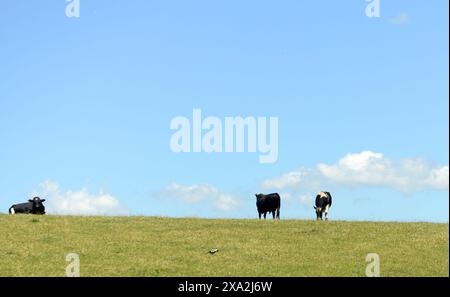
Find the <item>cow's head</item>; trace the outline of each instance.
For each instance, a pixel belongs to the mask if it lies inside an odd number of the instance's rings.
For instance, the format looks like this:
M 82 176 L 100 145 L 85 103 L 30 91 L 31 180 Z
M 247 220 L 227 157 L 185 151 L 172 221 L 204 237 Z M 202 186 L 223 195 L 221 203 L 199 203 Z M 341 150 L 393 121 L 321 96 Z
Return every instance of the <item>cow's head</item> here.
M 314 207 L 316 214 L 317 220 L 322 220 L 323 210 L 323 208 L 319 206 L 318 207 L 314 206 Z
M 45 199 L 41 199 L 38 197 L 34 197 L 34 198 L 29 200 L 29 202 L 33 204 L 32 209 L 32 213 L 35 214 L 45 214 L 45 208 L 43 204 L 46 200 Z
M 255 194 L 257 200 L 258 200 L 263 197 L 263 194 Z

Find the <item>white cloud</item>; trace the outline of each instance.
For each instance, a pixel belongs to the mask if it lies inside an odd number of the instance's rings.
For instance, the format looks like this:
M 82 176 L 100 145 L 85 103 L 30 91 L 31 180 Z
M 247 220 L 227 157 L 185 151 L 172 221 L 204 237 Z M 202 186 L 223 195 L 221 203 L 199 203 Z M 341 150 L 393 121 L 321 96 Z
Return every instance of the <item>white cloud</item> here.
M 215 201 L 215 206 L 219 209 L 226 211 L 233 210 L 238 204 L 238 203 L 237 199 L 236 199 L 230 195 L 222 193 L 220 193 L 218 197 L 216 203 Z
M 294 186 L 302 182 L 303 178 L 304 177 L 308 174 L 304 171 L 292 171 L 280 177 L 264 181 L 262 185 L 263 188 L 272 188 L 281 189 Z
M 313 197 L 310 195 L 300 195 L 299 198 L 300 203 L 304 205 L 307 205 L 308 206 L 313 204 Z
M 210 185 L 205 184 L 199 185 L 181 185 L 177 183 L 171 183 L 166 189 L 158 194 L 158 196 L 175 199 L 180 199 L 185 202 L 190 204 L 203 203 L 211 203 L 213 207 L 223 211 L 229 211 L 234 209 L 238 204 L 238 198 L 230 194 L 224 193 L 220 191 L 214 187 Z
M 262 186 L 267 189 L 272 188 L 279 189 L 294 188 L 300 188 L 317 191 L 330 186 L 345 186 L 349 187 L 370 186 L 391 188 L 409 194 L 416 191 L 425 190 L 449 190 L 449 166 L 436 166 L 422 159 L 416 158 L 405 159 L 395 162 L 380 153 L 369 151 L 364 151 L 359 153 L 349 154 L 340 159 L 337 163 L 329 165 L 327 164 L 318 164 L 315 168 L 309 169 L 301 169 L 297 171 L 293 171 L 280 177 L 263 181 Z
M 401 12 L 400 14 L 396 16 L 389 19 L 389 22 L 393 24 L 399 25 L 406 24 L 409 20 L 409 15 L 405 12 Z
M 443 166 L 443 167 L 435 169 L 433 169 L 430 173 L 428 177 L 425 181 L 425 184 L 428 185 L 433 188 L 443 190 L 449 190 L 449 166 Z
M 129 213 L 127 209 L 120 204 L 119 200 L 111 195 L 100 191 L 98 195 L 90 193 L 87 189 L 83 189 L 76 191 L 69 190 L 63 193 L 60 192 L 59 185 L 52 181 L 45 181 L 40 186 L 40 191 L 34 193 L 46 199 L 47 199 L 47 212 L 51 214 L 66 215 L 128 215 Z
M 281 192 L 279 193 L 282 198 L 283 203 L 292 204 L 297 204 L 299 203 L 304 206 L 308 206 L 312 205 L 313 201 L 312 195 L 308 194 L 301 193 L 300 191 L 296 191 L 291 189 L 291 191 Z

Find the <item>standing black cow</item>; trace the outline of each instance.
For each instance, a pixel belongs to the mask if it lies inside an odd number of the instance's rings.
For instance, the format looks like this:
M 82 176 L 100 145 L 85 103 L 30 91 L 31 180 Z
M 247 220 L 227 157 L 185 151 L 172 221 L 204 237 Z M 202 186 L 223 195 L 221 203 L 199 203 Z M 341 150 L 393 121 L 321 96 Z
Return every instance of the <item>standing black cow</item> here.
M 263 214 L 264 215 L 264 219 L 266 219 L 266 216 L 267 212 L 271 212 L 274 220 L 275 218 L 280 219 L 280 215 L 281 199 L 279 194 L 278 193 L 274 193 L 272 194 L 267 195 L 261 194 L 255 194 L 257 200 L 256 202 L 257 208 L 259 215 L 259 219 L 261 219 L 261 215 Z
M 326 222 L 328 220 L 328 216 L 329 208 L 331 207 L 332 203 L 332 197 L 330 193 L 328 192 L 321 192 L 317 194 L 314 208 L 316 212 L 317 220 L 323 220 L 322 215 L 323 217 L 323 213 L 325 213 L 325 218 Z
M 20 213 L 27 214 L 34 214 L 41 215 L 45 214 L 45 208 L 43 204 L 44 201 L 45 203 L 45 199 L 41 199 L 38 197 L 34 197 L 33 199 L 29 199 L 27 203 L 16 204 L 12 205 L 9 209 L 9 214 L 16 214 Z

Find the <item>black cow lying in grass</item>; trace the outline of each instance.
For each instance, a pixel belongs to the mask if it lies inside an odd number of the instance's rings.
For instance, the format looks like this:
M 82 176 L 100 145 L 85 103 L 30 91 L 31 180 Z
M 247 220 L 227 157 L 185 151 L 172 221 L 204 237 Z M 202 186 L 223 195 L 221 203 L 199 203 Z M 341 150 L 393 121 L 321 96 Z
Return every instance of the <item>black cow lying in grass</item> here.
M 314 208 L 316 212 L 317 220 L 323 220 L 323 214 L 325 214 L 325 218 L 326 222 L 328 220 L 328 216 L 329 208 L 331 207 L 332 203 L 332 197 L 330 193 L 328 192 L 320 192 L 316 197 L 315 204 Z
M 261 219 L 262 213 L 263 215 L 265 220 L 267 212 L 271 212 L 273 216 L 273 219 L 278 218 L 276 219 L 280 219 L 280 210 L 281 204 L 280 200 L 281 200 L 280 195 L 277 193 L 267 195 L 261 194 L 255 194 L 257 201 L 256 203 L 259 215 L 259 219 Z
M 45 214 L 45 208 L 43 204 L 44 201 L 45 203 L 45 199 L 41 199 L 38 197 L 34 197 L 33 199 L 29 199 L 27 203 L 16 204 L 12 205 L 9 209 L 9 214 L 20 214 L 18 213 L 27 214 L 34 214 L 41 215 Z

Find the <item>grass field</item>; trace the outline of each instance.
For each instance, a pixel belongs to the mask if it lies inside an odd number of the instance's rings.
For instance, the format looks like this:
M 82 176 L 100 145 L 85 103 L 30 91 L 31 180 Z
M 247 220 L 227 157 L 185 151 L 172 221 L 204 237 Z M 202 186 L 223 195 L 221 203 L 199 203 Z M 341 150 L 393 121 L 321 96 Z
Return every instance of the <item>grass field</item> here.
M 367 253 L 376 253 L 380 256 L 381 276 L 449 276 L 449 224 L 360 222 L 332 221 L 326 224 L 313 221 L 290 220 L 282 221 L 183 219 L 144 217 L 66 217 L 60 216 L 0 215 L 0 276 L 64 276 L 67 263 L 65 258 L 68 253 L 77 253 L 80 257 L 81 276 L 364 276 L 367 264 L 365 260 Z M 219 252 L 213 255 L 207 253 L 212 248 L 218 248 Z

